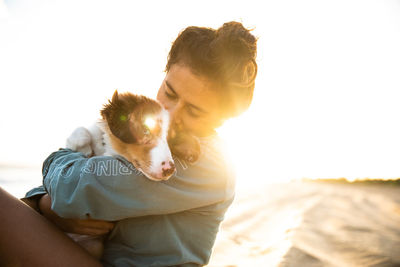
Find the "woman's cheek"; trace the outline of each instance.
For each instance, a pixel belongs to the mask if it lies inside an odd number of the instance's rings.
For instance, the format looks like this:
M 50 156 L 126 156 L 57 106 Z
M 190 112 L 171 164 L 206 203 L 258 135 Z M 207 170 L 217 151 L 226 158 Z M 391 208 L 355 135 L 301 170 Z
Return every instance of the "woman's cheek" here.
M 203 124 L 206 123 L 201 119 L 197 118 L 193 118 L 188 115 L 186 115 L 185 117 L 184 115 L 183 123 L 185 127 L 190 133 L 195 134 L 199 134 L 202 130 L 203 128 L 207 128 L 207 125 Z

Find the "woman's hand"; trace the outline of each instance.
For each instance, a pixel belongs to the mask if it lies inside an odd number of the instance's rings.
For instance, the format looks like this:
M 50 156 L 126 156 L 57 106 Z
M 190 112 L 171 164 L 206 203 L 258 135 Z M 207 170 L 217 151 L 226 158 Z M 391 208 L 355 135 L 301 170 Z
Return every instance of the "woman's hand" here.
M 85 220 L 77 219 L 69 219 L 58 216 L 55 212 L 51 210 L 51 200 L 49 194 L 44 194 L 39 201 L 39 210 L 46 218 L 52 222 L 63 231 L 71 233 L 91 235 L 101 235 L 106 234 L 112 230 L 114 226 L 114 223 L 105 221 L 89 219 Z

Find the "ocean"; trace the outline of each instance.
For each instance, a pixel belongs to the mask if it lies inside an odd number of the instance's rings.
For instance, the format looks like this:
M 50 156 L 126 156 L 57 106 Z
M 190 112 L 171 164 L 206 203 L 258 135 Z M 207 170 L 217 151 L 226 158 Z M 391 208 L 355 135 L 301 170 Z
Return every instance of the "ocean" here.
M 24 197 L 25 193 L 29 190 L 42 184 L 41 166 L 27 166 L 5 165 L 0 165 L 0 186 L 7 191 L 13 195 L 19 198 Z

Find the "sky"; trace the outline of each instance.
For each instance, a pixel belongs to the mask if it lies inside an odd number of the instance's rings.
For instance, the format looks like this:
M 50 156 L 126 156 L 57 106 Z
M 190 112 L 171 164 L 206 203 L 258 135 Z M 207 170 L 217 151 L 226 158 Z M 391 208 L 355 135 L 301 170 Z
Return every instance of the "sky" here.
M 154 97 L 165 75 L 164 70 L 170 45 L 182 29 L 191 25 L 217 28 L 227 21 L 240 21 L 258 37 L 258 73 L 253 104 L 245 114 L 229 121 L 218 130 L 226 142 L 228 154 L 238 174 L 240 184 L 256 184 L 305 178 L 400 178 L 400 127 L 398 121 L 400 113 L 400 1 L 341 0 L 333 1 L 290 0 L 264 1 L 100 1 L 0 0 L 0 165 L 30 165 L 39 166 L 50 153 L 65 145 L 66 138 L 77 126 L 90 126 L 99 116 L 99 110 L 115 90 L 129 91 Z

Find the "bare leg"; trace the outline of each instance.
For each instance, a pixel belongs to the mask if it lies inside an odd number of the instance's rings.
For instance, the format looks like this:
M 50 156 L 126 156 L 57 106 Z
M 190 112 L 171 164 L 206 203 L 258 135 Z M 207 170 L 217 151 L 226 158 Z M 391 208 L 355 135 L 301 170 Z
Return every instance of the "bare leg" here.
M 49 266 L 60 267 L 64 266 L 68 267 L 73 266 L 101 266 L 100 262 L 97 261 L 56 227 L 24 203 L 11 195 L 1 188 L 0 189 L 0 266 Z

